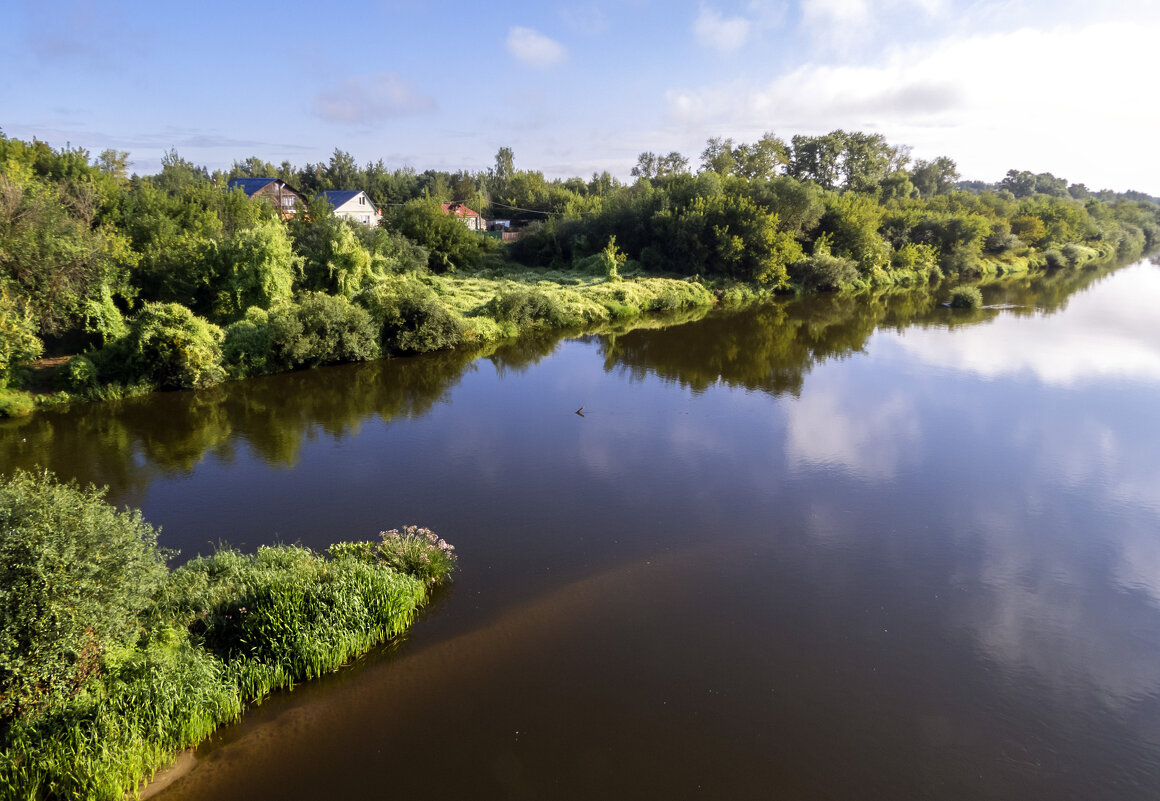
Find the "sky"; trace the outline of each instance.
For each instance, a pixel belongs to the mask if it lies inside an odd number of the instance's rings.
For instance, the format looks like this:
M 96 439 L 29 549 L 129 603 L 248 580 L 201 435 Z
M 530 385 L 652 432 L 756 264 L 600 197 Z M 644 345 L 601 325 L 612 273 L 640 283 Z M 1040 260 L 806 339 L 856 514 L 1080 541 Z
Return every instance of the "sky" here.
M 785 139 L 840 129 L 882 133 L 891 144 L 911 146 L 913 158 L 952 157 L 964 179 L 999 181 L 1009 169 L 1049 172 L 1093 189 L 1137 190 L 1160 196 L 1160 160 L 1153 155 L 1160 112 L 1153 101 L 1160 9 L 1155 0 L 740 0 L 596 0 L 472 3 L 365 0 L 359 4 L 218 2 L 176 3 L 117 0 L 11 0 L 0 29 L 0 130 L 9 137 L 82 147 L 95 154 L 107 148 L 129 151 L 134 172 L 154 173 L 168 149 L 213 171 L 253 155 L 275 164 L 326 161 L 337 147 L 363 163 L 383 160 L 388 167 L 475 171 L 492 167 L 499 147 L 513 148 L 516 167 L 562 178 L 607 170 L 625 180 L 639 153 L 680 151 L 696 166 L 709 136 L 751 143 L 768 131 Z

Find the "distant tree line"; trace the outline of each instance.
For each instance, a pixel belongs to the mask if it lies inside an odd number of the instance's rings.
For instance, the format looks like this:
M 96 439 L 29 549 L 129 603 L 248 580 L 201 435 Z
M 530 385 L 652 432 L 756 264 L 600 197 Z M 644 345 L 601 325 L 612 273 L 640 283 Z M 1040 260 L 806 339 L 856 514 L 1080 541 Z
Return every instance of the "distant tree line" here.
M 921 285 L 946 274 L 964 278 L 1043 267 L 1058 269 L 1133 257 L 1160 243 L 1160 205 L 1143 193 L 1095 192 L 1052 175 L 1013 171 L 997 184 L 960 183 L 956 163 L 947 157 L 919 161 L 878 134 L 838 131 L 783 140 L 769 132 L 751 144 L 718 137 L 708 140 L 695 169 L 681 153 L 641 153 L 627 184 L 604 171 L 585 178 L 547 179 L 541 172 L 517 168 L 511 148 L 500 148 L 493 167 L 478 172 L 390 169 L 381 160 L 361 166 L 339 149 L 325 162 L 297 167 L 249 157 L 213 174 L 169 150 L 157 175 L 132 175 L 128 152 L 107 149 L 94 158 L 84 150 L 0 137 L 0 386 L 19 383 L 19 366 L 44 353 L 87 353 L 61 373 L 70 392 L 108 385 L 197 386 L 218 381 L 226 373 L 242 375 L 447 346 L 457 341 L 455 322 L 429 286 L 407 277 L 486 266 L 600 270 L 612 280 L 634 270 L 755 283 L 777 291 L 810 291 L 896 284 Z M 309 198 L 293 219 L 284 223 L 273 208 L 226 188 L 230 178 L 279 177 Z M 476 234 L 442 212 L 439 203 L 455 200 L 525 227 L 522 238 L 509 246 Z M 379 228 L 338 219 L 315 194 L 327 189 L 363 189 L 387 211 Z

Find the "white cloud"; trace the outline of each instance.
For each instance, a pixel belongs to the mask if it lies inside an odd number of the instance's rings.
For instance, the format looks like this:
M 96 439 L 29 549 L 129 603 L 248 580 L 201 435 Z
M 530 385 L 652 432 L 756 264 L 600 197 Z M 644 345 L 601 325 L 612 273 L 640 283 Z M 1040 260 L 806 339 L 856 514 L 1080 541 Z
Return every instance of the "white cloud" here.
M 750 21 L 742 17 L 734 17 L 726 18 L 714 9 L 704 5 L 694 24 L 694 34 L 700 44 L 722 51 L 733 51 L 744 45 L 749 35 L 751 25 Z
M 514 26 L 510 30 L 506 42 L 509 53 L 518 60 L 535 67 L 547 67 L 560 62 L 566 57 L 566 50 L 560 43 L 532 29 L 518 26 Z
M 781 132 L 819 132 L 839 127 L 878 131 L 899 144 L 912 145 L 920 158 L 946 154 L 957 160 L 964 177 L 998 180 L 1010 167 L 1051 172 L 1094 187 L 1160 191 L 1160 167 L 1140 157 L 1154 150 L 1155 114 L 1131 76 L 1152 74 L 1151 54 L 1160 25 L 1146 22 L 1114 22 L 1051 30 L 1026 29 L 966 37 L 954 36 L 920 45 L 894 46 L 870 63 L 811 62 L 763 83 L 746 82 L 670 90 L 666 95 L 670 116 L 699 135 L 757 136 L 773 127 Z M 815 0 L 829 12 L 848 6 L 849 14 L 860 14 L 861 0 Z
M 330 121 L 364 124 L 392 117 L 423 113 L 435 110 L 436 106 L 434 99 L 418 92 L 410 81 L 395 73 L 382 72 L 365 77 L 350 77 L 336 88 L 320 92 L 315 96 L 314 109 L 317 115 Z
M 863 24 L 869 19 L 870 12 L 867 0 L 803 0 L 801 7 L 801 13 L 804 21 L 809 24 L 817 24 L 851 26 Z

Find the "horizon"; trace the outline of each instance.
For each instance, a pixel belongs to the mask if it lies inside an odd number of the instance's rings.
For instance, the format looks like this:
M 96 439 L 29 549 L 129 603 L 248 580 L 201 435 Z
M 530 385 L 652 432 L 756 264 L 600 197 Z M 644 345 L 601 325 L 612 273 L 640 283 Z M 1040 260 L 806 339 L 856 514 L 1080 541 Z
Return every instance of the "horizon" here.
M 519 1 L 481 16 L 395 0 L 375 2 L 365 19 L 329 24 L 325 13 L 297 1 L 269 10 L 209 1 L 195 17 L 135 1 L 98 6 L 90 0 L 70 0 L 49 8 L 22 1 L 0 39 L 13 64 L 0 81 L 0 130 L 10 137 L 82 148 L 94 156 L 106 148 L 129 151 L 132 173 L 154 174 L 169 149 L 212 172 L 252 156 L 276 164 L 325 163 L 337 148 L 364 165 L 382 159 L 389 169 L 485 172 L 500 147 L 513 148 L 516 169 L 539 171 L 552 180 L 606 171 L 626 182 L 640 152 L 681 152 L 695 169 L 708 137 L 754 142 L 767 130 L 787 141 L 795 134 L 818 135 L 838 128 L 882 134 L 893 145 L 910 147 L 913 159 L 953 158 L 962 179 L 998 183 L 1010 168 L 1054 175 L 1089 188 L 1160 196 L 1160 164 L 1146 158 L 1156 114 L 1133 84 L 1151 71 L 1149 45 L 1160 31 L 1160 9 L 1142 0 L 1112 0 L 1095 9 L 1079 1 L 1009 3 L 990 0 L 824 0 L 659 3 L 653 0 L 541 6 Z M 224 27 L 264 33 L 231 37 Z

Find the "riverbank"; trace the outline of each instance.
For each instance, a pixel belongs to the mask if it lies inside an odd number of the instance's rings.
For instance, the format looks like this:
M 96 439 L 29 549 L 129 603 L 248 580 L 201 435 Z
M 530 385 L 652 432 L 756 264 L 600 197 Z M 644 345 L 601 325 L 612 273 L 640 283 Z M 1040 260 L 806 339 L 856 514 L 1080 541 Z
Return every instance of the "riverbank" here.
M 165 566 L 166 553 L 156 545 L 157 531 L 132 510 L 115 511 L 98 490 L 57 483 L 49 474 L 16 473 L 0 484 L 0 521 L 4 530 L 0 561 L 0 793 L 1 797 L 28 799 L 120 799 L 133 792 L 159 768 L 270 693 L 332 671 L 407 630 L 436 587 L 446 581 L 456 562 L 452 547 L 428 530 L 412 527 L 384 532 L 378 542 L 335 543 L 323 554 L 299 546 L 260 547 L 255 554 L 243 554 L 223 546 L 170 572 Z
M 648 274 L 630 261 L 624 275 L 602 271 L 533 269 L 497 260 L 487 269 L 444 274 L 410 273 L 391 276 L 353 299 L 310 294 L 270 311 L 253 308 L 240 320 L 222 330 L 171 304 L 149 304 L 146 322 L 119 342 L 85 354 L 41 360 L 26 367 L 23 390 L 0 389 L 0 417 L 21 417 L 35 410 L 88 401 L 113 400 L 165 389 L 205 388 L 217 383 L 323 365 L 354 362 L 458 348 L 484 348 L 540 330 L 561 329 L 589 332 L 667 312 L 743 304 L 787 294 L 760 284 L 697 276 L 686 278 Z M 1048 271 L 1044 257 L 1023 256 L 980 262 L 980 273 L 971 283 L 986 284 Z M 944 288 L 937 278 L 924 274 L 908 282 L 894 273 L 877 282 L 849 286 L 841 292 L 852 294 L 883 287 L 900 287 L 945 294 L 956 281 Z M 1116 260 L 1114 250 L 1085 249 L 1059 268 L 1064 272 L 1106 265 Z

